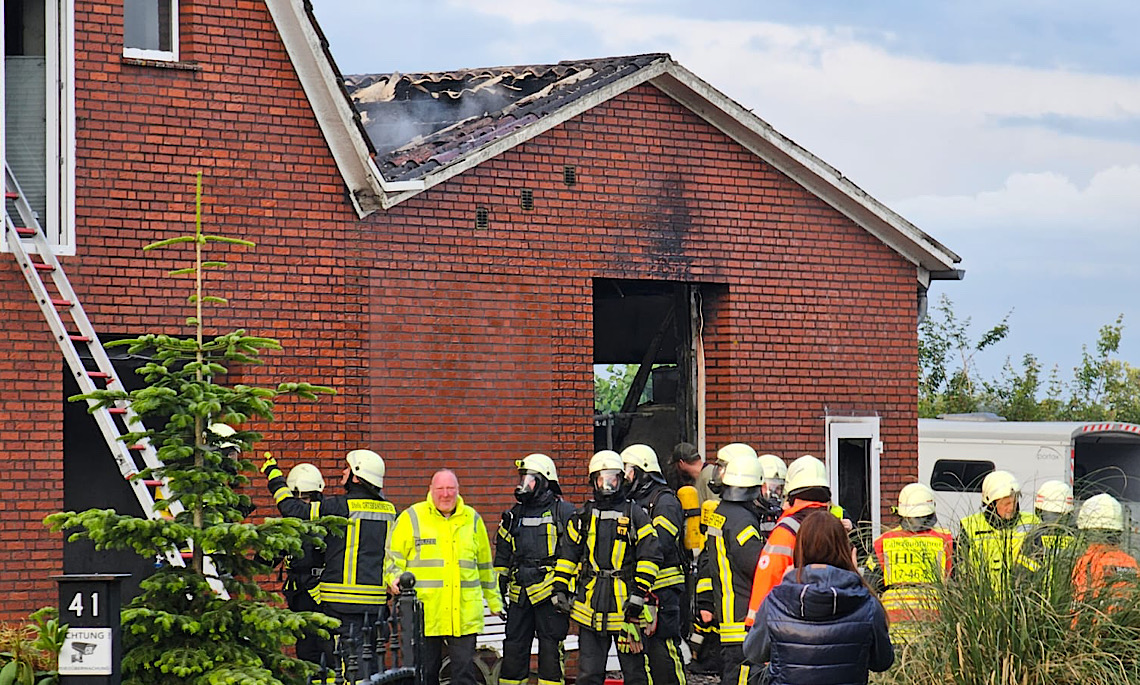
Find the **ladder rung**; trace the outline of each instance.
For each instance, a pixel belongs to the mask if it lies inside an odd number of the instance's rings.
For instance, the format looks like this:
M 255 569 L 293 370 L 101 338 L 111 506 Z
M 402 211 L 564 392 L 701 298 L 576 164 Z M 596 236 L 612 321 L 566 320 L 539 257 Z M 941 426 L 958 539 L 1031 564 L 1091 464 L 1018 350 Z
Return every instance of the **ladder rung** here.
M 40 262 L 34 262 L 33 267 L 37 270 L 42 271 L 53 272 L 55 269 L 55 267 L 49 264 Z
M 140 451 L 146 448 L 143 443 L 137 443 L 132 445 L 128 446 L 128 449 L 134 451 Z
M 108 407 L 107 410 L 110 414 L 115 415 L 125 415 L 128 410 L 124 407 Z
M 112 382 L 113 380 L 109 374 L 104 372 L 98 371 L 90 371 L 86 373 L 90 378 L 95 379 L 103 379 Z
M 35 229 L 30 228 L 26 227 L 15 227 L 16 232 L 18 236 L 22 238 L 33 237 L 36 233 Z
M 60 298 L 51 298 L 51 302 L 54 306 L 59 307 L 72 307 L 73 303 L 69 300 L 64 299 Z
M 91 338 L 80 334 L 69 334 L 69 338 L 74 342 L 82 342 L 86 343 L 91 342 Z
M 161 486 L 164 484 L 162 480 L 156 479 L 148 479 L 143 481 L 144 484 L 150 487 L 156 487 Z
M 9 200 L 13 200 L 19 197 L 18 193 L 10 191 L 6 191 L 4 195 L 5 199 Z

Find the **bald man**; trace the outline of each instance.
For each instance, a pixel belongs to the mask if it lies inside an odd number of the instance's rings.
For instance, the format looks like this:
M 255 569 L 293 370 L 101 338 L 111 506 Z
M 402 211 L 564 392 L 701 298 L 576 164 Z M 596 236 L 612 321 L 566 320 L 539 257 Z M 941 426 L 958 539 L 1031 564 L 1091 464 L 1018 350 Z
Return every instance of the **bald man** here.
M 493 568 L 491 546 L 485 525 L 477 512 L 465 503 L 460 495 L 457 476 L 451 470 L 440 470 L 432 476 L 428 498 L 399 514 L 392 535 L 390 550 L 396 570 L 388 580 L 392 586 L 404 571 L 411 571 L 416 577 L 415 589 L 424 606 L 425 624 L 424 675 L 425 685 L 438 685 L 443 646 L 447 645 L 451 663 L 451 682 L 455 685 L 475 685 L 474 665 L 476 637 L 484 628 L 483 607 L 484 600 L 492 612 L 502 614 L 503 606 Z

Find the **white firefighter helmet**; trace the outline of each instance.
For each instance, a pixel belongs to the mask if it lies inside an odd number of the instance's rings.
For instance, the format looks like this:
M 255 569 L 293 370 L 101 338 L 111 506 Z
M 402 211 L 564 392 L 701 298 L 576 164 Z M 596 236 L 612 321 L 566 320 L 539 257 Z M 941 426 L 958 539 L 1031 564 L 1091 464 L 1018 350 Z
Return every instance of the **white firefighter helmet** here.
M 751 446 L 743 443 L 730 443 L 720 448 L 717 453 L 717 461 L 727 466 L 730 463 L 735 459 L 742 456 L 754 458 L 757 458 L 757 454 Z
M 1011 472 L 998 470 L 987 474 L 982 483 L 982 505 L 989 505 L 998 500 L 1012 495 L 1016 497 L 1020 494 L 1021 490 L 1020 484 Z
M 747 488 L 760 486 L 764 480 L 765 473 L 759 458 L 746 455 L 738 455 L 732 459 L 726 467 L 722 482 L 727 487 L 734 487 Z
M 765 480 L 773 480 L 771 479 L 785 480 L 787 476 L 788 468 L 784 462 L 779 456 L 772 454 L 764 454 L 759 456 L 759 460 L 763 468 Z
M 604 470 L 613 470 L 624 471 L 624 464 L 621 457 L 617 452 L 610 450 L 603 450 L 594 454 L 590 460 L 588 470 L 591 475 Z
M 325 486 L 325 482 L 319 468 L 310 463 L 299 463 L 290 470 L 286 478 L 287 486 L 295 493 L 322 492 Z
M 524 470 L 533 471 L 541 475 L 548 481 L 558 483 L 558 478 L 556 468 L 552 459 L 547 455 L 540 453 L 532 453 L 520 460 L 516 461 L 516 466 L 520 471 Z
M 656 452 L 650 446 L 643 444 L 634 444 L 623 449 L 620 455 L 624 465 L 632 465 L 647 473 L 655 473 L 660 474 L 661 470 Z
M 902 488 L 899 494 L 897 511 L 900 517 L 917 518 L 926 517 L 934 514 L 936 509 L 933 491 L 928 487 L 920 483 L 911 483 Z
M 1123 510 L 1122 506 L 1117 500 L 1107 493 L 1103 493 L 1094 496 L 1085 501 L 1080 510 L 1077 517 L 1077 525 L 1079 529 L 1084 530 L 1095 529 L 1122 532 L 1124 528 Z
M 799 490 L 814 487 L 822 487 L 831 488 L 825 465 L 816 457 L 805 454 L 794 461 L 788 466 L 785 490 L 789 495 Z
M 237 432 L 234 428 L 227 424 L 219 422 L 210 423 L 207 430 L 211 433 L 218 439 L 224 439 L 232 437 Z M 233 442 L 225 441 L 217 444 L 218 449 L 240 449 L 239 445 Z
M 347 453 L 345 458 L 352 472 L 357 478 L 378 488 L 382 488 L 385 474 L 385 465 L 383 459 L 376 452 L 366 449 L 356 449 Z
M 1058 480 L 1049 480 L 1041 484 L 1036 493 L 1034 504 L 1034 509 L 1059 514 L 1070 514 L 1074 508 L 1074 501 L 1072 488 L 1062 481 Z

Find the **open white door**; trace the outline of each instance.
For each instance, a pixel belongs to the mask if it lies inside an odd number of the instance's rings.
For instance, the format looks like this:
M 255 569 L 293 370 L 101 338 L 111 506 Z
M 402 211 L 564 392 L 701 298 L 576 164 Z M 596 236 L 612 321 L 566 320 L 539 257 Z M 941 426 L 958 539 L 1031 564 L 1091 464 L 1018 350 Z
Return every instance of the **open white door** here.
M 869 547 L 871 541 L 881 533 L 881 493 L 880 462 L 883 446 L 880 437 L 880 417 L 826 417 L 827 447 L 826 462 L 830 478 L 833 503 L 843 507 L 860 533 L 859 539 L 862 544 Z

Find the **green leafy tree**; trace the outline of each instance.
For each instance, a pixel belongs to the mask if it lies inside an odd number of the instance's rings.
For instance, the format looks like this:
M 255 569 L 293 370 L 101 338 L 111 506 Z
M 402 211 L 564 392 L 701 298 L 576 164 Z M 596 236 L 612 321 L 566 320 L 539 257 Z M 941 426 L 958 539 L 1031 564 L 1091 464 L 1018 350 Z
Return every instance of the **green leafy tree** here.
M 603 373 L 595 373 L 594 382 L 595 412 L 600 414 L 607 413 L 616 413 L 620 411 L 626 396 L 637 372 L 638 368 L 637 364 L 621 365 L 609 364 Z
M 970 334 L 971 318 L 959 319 L 954 312 L 952 302 L 943 294 L 935 308 L 919 325 L 918 355 L 919 367 L 919 414 L 923 417 L 934 417 L 940 414 L 981 411 L 984 383 L 979 377 L 975 361 L 976 355 L 1004 339 L 1009 331 L 1007 314 L 1000 323 L 990 328 L 976 342 Z
M 1123 330 L 1123 317 L 1101 328 L 1094 351 L 1084 347 L 1081 362 L 1073 371 L 1072 379 L 1066 383 L 1055 366 L 1043 379 L 1043 369 L 1036 355 L 1026 353 L 1017 367 L 1008 359 L 998 377 L 986 380 L 978 375 L 974 357 L 1008 335 L 1008 315 L 976 341 L 969 335 L 970 318 L 958 319 L 949 299 L 943 296 L 932 314 L 919 325 L 919 416 L 932 417 L 947 413 L 989 411 L 1013 421 L 1048 421 L 1052 420 L 1140 422 L 1140 369 L 1117 357 Z
M 230 364 L 258 364 L 261 351 L 281 349 L 277 342 L 238 330 L 206 338 L 202 306 L 227 302 L 204 293 L 204 278 L 209 271 L 226 268 L 226 262 L 203 260 L 203 250 L 212 244 L 254 246 L 248 241 L 203 233 L 201 222 L 201 173 L 197 185 L 197 215 L 194 233 L 147 245 L 144 250 L 190 246 L 192 266 L 172 271 L 171 276 L 192 276 L 195 314 L 186 321 L 194 336 L 186 338 L 156 332 L 113 344 L 125 344 L 133 354 L 150 353 L 154 359 L 139 370 L 148 386 L 135 391 L 102 390 L 70 399 L 95 401 L 92 411 L 126 399 L 146 424 L 136 426 L 122 439 L 132 443 L 145 438 L 153 444 L 164 467 L 142 471 L 136 478 L 166 478 L 170 496 L 155 505 L 166 510 L 176 501 L 183 509 L 175 515 L 151 520 L 100 509 L 52 514 L 45 521 L 55 530 L 72 531 L 70 539 L 90 538 L 98 549 L 128 549 L 150 559 L 191 543 L 192 556 L 185 567 L 165 565 L 141 583 L 142 592 L 123 611 L 123 682 L 129 685 L 187 683 L 199 685 L 305 683 L 313 666 L 285 655 L 282 646 L 294 643 L 307 627 L 327 633 L 338 622 L 319 613 L 290 611 L 256 584 L 283 555 L 300 554 L 304 540 L 318 541 L 342 520 L 304 521 L 271 517 L 259 525 L 242 521 L 249 497 L 234 492 L 254 466 L 245 458 L 222 455 L 206 430 L 211 422 L 221 421 L 238 427 L 251 422 L 271 422 L 275 397 L 287 393 L 310 399 L 333 390 L 301 382 L 283 383 L 274 389 L 222 383 Z M 240 430 L 228 439 L 247 451 L 263 436 L 254 430 Z M 208 553 L 218 573 L 210 575 L 203 554 Z M 215 592 L 210 582 L 224 586 L 225 593 Z

